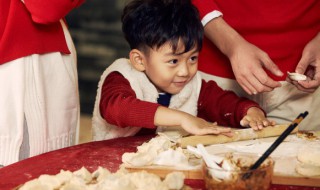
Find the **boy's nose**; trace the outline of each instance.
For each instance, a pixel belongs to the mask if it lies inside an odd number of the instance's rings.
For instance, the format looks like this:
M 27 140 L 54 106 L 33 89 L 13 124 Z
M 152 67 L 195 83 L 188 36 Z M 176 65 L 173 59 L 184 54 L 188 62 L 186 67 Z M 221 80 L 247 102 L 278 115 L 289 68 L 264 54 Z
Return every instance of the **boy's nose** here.
M 181 64 L 178 72 L 178 76 L 188 76 L 189 72 L 189 68 L 188 68 L 187 64 Z

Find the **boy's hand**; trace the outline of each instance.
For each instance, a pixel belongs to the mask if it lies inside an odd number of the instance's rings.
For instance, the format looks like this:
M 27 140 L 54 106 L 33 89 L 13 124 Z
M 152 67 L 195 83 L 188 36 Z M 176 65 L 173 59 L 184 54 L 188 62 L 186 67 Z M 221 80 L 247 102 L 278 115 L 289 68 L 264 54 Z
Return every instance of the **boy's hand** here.
M 275 124 L 275 122 L 267 119 L 264 114 L 262 110 L 256 107 L 252 107 L 248 109 L 247 114 L 240 122 L 240 125 L 244 127 L 250 127 L 254 129 L 255 130 L 260 130 L 267 126 L 274 126 Z
M 192 115 L 188 113 L 177 110 L 176 110 L 161 106 L 159 106 L 156 112 L 154 120 L 154 125 L 157 126 L 168 126 L 166 127 L 175 126 L 179 126 L 189 133 L 196 135 L 216 134 L 220 134 L 228 136 L 233 136 L 233 134 L 230 128 L 218 126 L 217 123 L 210 123 L 205 120 Z
M 184 116 L 182 121 L 181 122 L 181 127 L 188 132 L 195 135 L 217 134 L 220 134 L 225 135 L 230 137 L 234 135 L 233 134 L 230 128 L 218 126 L 216 123 L 212 123 L 208 122 L 205 120 L 188 114 Z

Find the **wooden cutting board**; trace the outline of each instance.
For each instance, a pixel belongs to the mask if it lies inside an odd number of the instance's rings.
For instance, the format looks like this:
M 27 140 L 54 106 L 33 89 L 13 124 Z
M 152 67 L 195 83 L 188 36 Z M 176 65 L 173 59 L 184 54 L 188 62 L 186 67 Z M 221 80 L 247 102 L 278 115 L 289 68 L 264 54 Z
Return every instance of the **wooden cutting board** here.
M 289 125 L 290 124 L 284 124 L 282 125 L 276 125 L 271 127 L 266 127 L 262 130 L 257 131 L 252 129 L 252 128 L 241 129 L 237 129 L 233 130 L 234 134 L 232 137 L 228 137 L 224 135 L 216 135 L 190 136 L 184 137 L 180 139 L 179 143 L 181 147 L 186 148 L 187 145 L 195 146 L 198 144 L 208 145 L 225 143 L 232 142 L 247 140 L 258 139 L 262 138 L 278 136 L 283 133 L 284 129 L 285 131 Z M 290 133 L 295 133 L 299 130 L 297 128 Z
M 263 138 L 262 141 L 268 140 L 273 142 L 277 137 L 264 138 L 262 137 L 274 136 L 279 136 L 288 125 L 281 126 L 277 126 L 277 130 L 278 135 L 274 133 L 265 132 L 261 133 L 262 132 L 253 134 L 250 132 L 251 135 L 244 135 L 242 133 L 235 138 L 230 141 L 225 143 L 226 144 L 221 145 L 221 142 L 216 142 L 210 135 L 204 138 L 198 138 L 202 136 L 197 136 L 189 137 L 187 140 L 183 141 L 185 143 L 184 146 L 189 145 L 195 145 L 199 143 L 202 143 L 207 145 L 216 143 L 218 147 L 219 146 L 223 146 L 233 144 L 242 144 L 254 140 L 250 140 L 238 142 L 233 141 L 238 141 L 237 139 L 241 139 L 244 136 L 244 138 L 254 139 L 257 138 Z M 320 187 L 320 176 L 312 177 L 305 177 L 295 173 L 291 175 L 278 173 L 275 172 L 272 181 L 273 184 L 297 185 L 302 186 Z M 184 173 L 187 179 L 203 179 L 202 172 L 200 167 L 195 169 L 189 170 L 180 170 L 176 168 L 160 166 L 131 167 L 127 166 L 125 167 L 130 171 L 136 171 L 145 170 L 152 173 L 159 175 L 160 177 L 164 177 L 169 173 L 173 171 L 180 171 Z M 313 141 L 304 140 L 305 143 L 312 143 Z M 315 133 L 320 137 L 320 131 Z M 292 160 L 297 158 L 287 157 Z M 286 158 L 281 162 L 287 162 Z M 294 135 L 290 135 L 296 137 L 295 133 Z M 224 141 L 224 138 L 221 139 Z M 245 132 L 246 134 L 249 132 Z M 242 137 L 238 137 L 242 135 Z M 257 136 L 253 138 L 253 136 Z M 214 146 L 216 145 L 211 145 Z
M 172 172 L 175 171 L 180 171 L 184 173 L 186 177 L 186 179 L 203 179 L 202 173 L 201 169 L 195 170 L 178 170 L 173 168 L 165 167 L 127 167 L 125 168 L 131 172 L 135 172 L 138 171 L 145 170 L 148 172 L 153 173 L 159 176 L 164 178 L 167 174 Z M 293 176 L 283 176 L 278 174 L 274 174 L 272 181 L 273 184 L 292 185 L 303 186 L 320 187 L 320 176 L 318 177 L 313 177 Z

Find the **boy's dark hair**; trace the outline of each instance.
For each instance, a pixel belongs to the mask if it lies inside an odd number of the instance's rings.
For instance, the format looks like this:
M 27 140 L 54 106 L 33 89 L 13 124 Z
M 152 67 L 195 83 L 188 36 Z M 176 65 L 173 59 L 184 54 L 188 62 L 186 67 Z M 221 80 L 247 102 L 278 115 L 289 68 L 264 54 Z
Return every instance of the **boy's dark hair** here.
M 125 7 L 121 18 L 122 22 L 122 30 L 129 44 L 131 49 L 138 49 L 142 51 L 147 51 L 147 47 L 154 48 L 158 48 L 169 41 L 175 53 L 177 49 L 178 41 L 181 40 L 185 47 L 184 51 L 183 53 L 188 51 L 194 47 L 197 47 L 197 50 L 200 50 L 202 46 L 203 32 L 203 27 L 200 20 L 197 8 L 193 6 L 190 0 L 133 0 Z

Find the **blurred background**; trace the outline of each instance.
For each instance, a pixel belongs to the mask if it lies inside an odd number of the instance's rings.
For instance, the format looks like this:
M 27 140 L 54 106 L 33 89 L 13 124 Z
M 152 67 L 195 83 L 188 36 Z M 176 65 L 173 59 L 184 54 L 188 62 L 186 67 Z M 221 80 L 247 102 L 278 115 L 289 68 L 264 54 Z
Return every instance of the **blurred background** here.
M 87 0 L 83 5 L 76 9 L 75 9 L 66 17 L 71 35 L 74 41 L 76 47 L 78 60 L 79 91 L 80 95 L 81 118 L 80 143 L 91 140 L 91 120 L 97 87 L 100 77 L 104 70 L 116 59 L 123 57 L 128 57 L 129 48 L 123 36 L 121 29 L 121 23 L 120 19 L 123 7 L 130 1 L 128 0 Z

